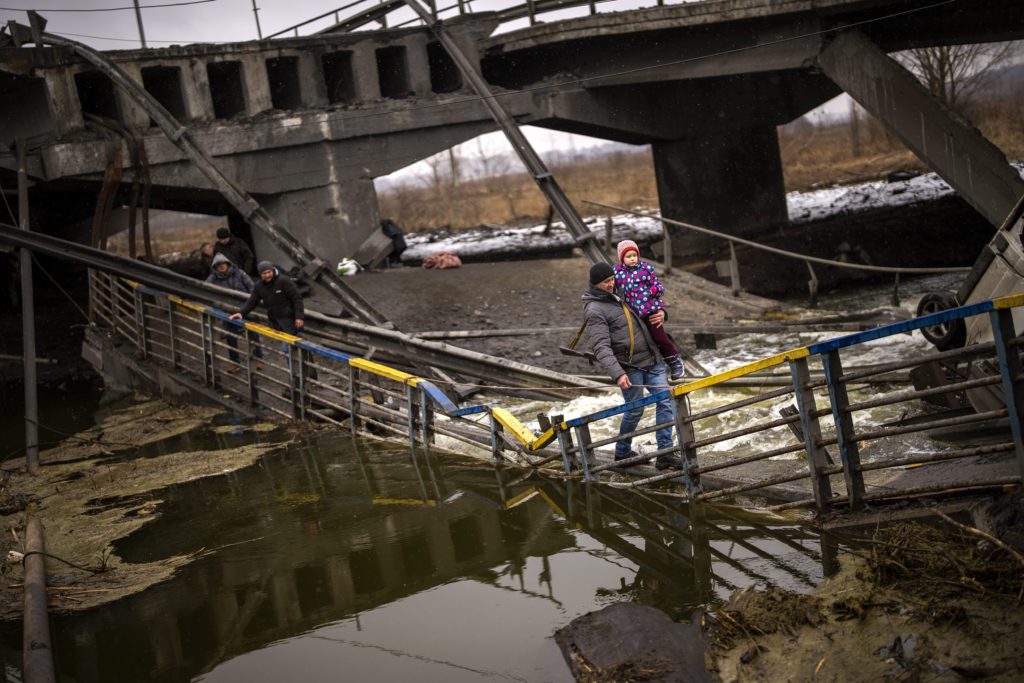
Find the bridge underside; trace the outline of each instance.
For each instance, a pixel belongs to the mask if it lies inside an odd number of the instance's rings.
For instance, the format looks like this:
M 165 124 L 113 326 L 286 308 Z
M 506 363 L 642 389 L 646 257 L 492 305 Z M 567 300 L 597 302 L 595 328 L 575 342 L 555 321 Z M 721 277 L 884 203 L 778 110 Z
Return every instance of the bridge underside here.
M 452 32 L 517 122 L 652 147 L 660 204 L 665 216 L 744 235 L 786 222 L 785 192 L 775 129 L 845 90 L 883 121 L 990 221 L 996 224 L 1008 201 L 1024 191 L 998 151 L 932 101 L 885 52 L 909 47 L 1024 37 L 1018 3 L 1007 0 L 964 0 L 923 10 L 919 2 L 775 2 L 746 0 L 687 4 L 544 24 L 488 38 L 496 23 L 489 15 L 453 24 Z M 112 59 L 184 124 L 230 177 L 260 200 L 272 215 L 328 262 L 352 254 L 380 219 L 372 180 L 497 127 L 424 28 L 212 46 L 189 46 L 113 54 Z M 231 215 L 208 180 L 150 122 L 144 111 L 88 66 L 61 49 L 0 48 L 0 122 L 8 133 L 44 140 L 28 163 L 36 197 L 53 199 L 36 216 L 48 231 L 91 214 L 92 201 L 76 204 L 67 198 L 96 196 L 113 157 L 119 152 L 128 180 L 128 147 L 89 115 L 110 119 L 143 139 L 153 182 L 152 206 Z M 708 250 L 706 240 L 677 234 L 673 248 L 682 256 Z M 265 238 L 254 234 L 258 255 L 288 262 Z M 978 173 L 999 186 L 993 191 L 979 189 Z M 0 154 L 0 169 L 13 169 L 13 158 Z M 945 139 L 954 140 L 955 153 L 939 152 Z
M 696 4 L 676 11 L 663 8 L 638 12 L 631 22 L 616 22 L 609 14 L 538 26 L 485 40 L 482 67 L 490 81 L 512 89 L 560 82 L 535 94 L 539 110 L 536 125 L 630 143 L 652 145 L 661 212 L 668 217 L 744 236 L 787 222 L 785 193 L 775 129 L 845 91 L 876 116 L 995 226 L 1001 224 L 1024 186 L 1003 155 L 974 129 L 933 101 L 912 76 L 885 53 L 915 47 L 1018 39 L 1024 37 L 1024 23 L 1018 2 L 973 0 L 926 7 L 914 2 L 878 3 L 776 3 L 766 15 L 757 15 L 764 3 L 750 2 Z M 681 258 L 709 251 L 709 239 L 684 233 L 673 235 L 673 249 Z

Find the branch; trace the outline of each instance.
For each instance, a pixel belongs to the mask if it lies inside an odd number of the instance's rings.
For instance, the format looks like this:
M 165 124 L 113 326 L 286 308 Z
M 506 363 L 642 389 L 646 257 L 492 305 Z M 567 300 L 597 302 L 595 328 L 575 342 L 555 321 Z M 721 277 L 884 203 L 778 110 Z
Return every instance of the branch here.
M 1008 552 L 1023 568 L 1024 566 L 1024 556 L 1009 545 L 992 535 L 973 527 L 968 526 L 956 521 L 937 508 L 932 508 L 932 512 L 948 523 L 958 528 L 967 533 L 978 537 L 988 541 Z

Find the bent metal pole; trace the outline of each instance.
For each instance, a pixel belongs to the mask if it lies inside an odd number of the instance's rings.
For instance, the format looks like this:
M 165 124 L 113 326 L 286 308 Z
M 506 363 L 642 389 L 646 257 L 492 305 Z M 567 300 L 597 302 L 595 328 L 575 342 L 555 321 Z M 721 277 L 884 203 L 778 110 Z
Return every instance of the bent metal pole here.
M 27 683 L 52 683 L 56 680 L 53 659 L 48 617 L 43 532 L 41 523 L 35 516 L 29 516 L 26 522 L 26 532 L 24 564 L 23 662 L 23 680 Z
M 448 35 L 441 22 L 425 10 L 417 0 L 404 0 L 409 7 L 414 10 L 434 34 L 479 96 L 495 121 L 501 128 L 536 184 L 562 219 L 566 227 L 591 263 L 608 263 L 608 259 L 598 243 L 595 235 L 586 225 L 554 177 L 533 148 L 510 115 L 506 112 L 479 73 L 452 38 Z
M 38 437 L 38 403 L 33 279 L 32 274 L 32 251 L 22 246 L 20 250 L 21 303 L 22 309 L 24 393 L 25 446 L 26 469 L 31 474 L 36 474 L 38 467 L 39 442 Z M 15 140 L 18 187 L 19 228 L 24 231 L 29 231 L 29 209 L 25 141 L 21 137 Z

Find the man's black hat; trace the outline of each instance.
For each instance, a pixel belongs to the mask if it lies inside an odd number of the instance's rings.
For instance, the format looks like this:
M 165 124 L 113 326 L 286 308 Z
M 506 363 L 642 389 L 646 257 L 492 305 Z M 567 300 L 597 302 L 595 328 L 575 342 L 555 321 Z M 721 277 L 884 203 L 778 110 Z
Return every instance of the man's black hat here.
M 221 227 L 216 230 L 216 235 L 218 239 L 222 239 L 229 238 L 231 234 L 229 229 L 225 227 Z
M 610 264 L 604 262 L 600 262 L 591 266 L 589 277 L 590 284 L 595 285 L 614 275 L 614 270 Z

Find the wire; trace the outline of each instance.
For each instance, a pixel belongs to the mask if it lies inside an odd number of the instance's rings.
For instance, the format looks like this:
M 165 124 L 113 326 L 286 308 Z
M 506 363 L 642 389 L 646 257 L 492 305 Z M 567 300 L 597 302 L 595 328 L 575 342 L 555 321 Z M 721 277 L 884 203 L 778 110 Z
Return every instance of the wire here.
M 7 199 L 6 194 L 1 184 L 0 187 L 0 195 L 3 199 L 3 202 L 11 219 L 13 225 L 18 226 L 20 222 L 16 219 L 11 206 Z
M 0 7 L 2 11 L 25 12 L 29 11 L 55 13 L 60 12 L 100 12 L 158 8 L 202 4 L 214 2 L 218 0 L 189 0 L 189 1 L 160 4 L 121 7 L 101 8 L 45 8 L 24 8 Z
M 95 569 L 76 564 L 56 555 L 41 551 L 27 551 L 21 558 L 23 564 L 28 557 L 32 555 L 38 555 L 50 558 L 64 563 L 74 568 L 95 574 L 104 573 L 110 569 L 102 565 L 99 569 Z
M 88 315 L 74 299 L 43 266 L 33 252 L 32 259 L 35 264 L 43 273 L 58 289 L 62 293 L 63 293 L 72 304 L 81 314 L 87 322 L 91 322 Z
M 32 259 L 35 264 L 43 273 L 68 299 L 83 316 L 87 321 L 91 322 L 88 315 L 71 296 L 43 266 L 33 252 Z M 2 185 L 0 185 L 0 197 L 2 197 L 13 225 L 18 225 L 11 207 L 6 198 L 6 193 Z
M 70 36 L 100 40 L 133 43 L 140 43 L 138 38 L 132 39 L 118 38 L 90 35 L 86 34 L 66 33 L 55 34 L 55 35 Z M 165 43 L 170 45 L 179 44 L 213 44 L 208 41 L 174 40 L 158 40 L 147 37 L 147 43 Z

